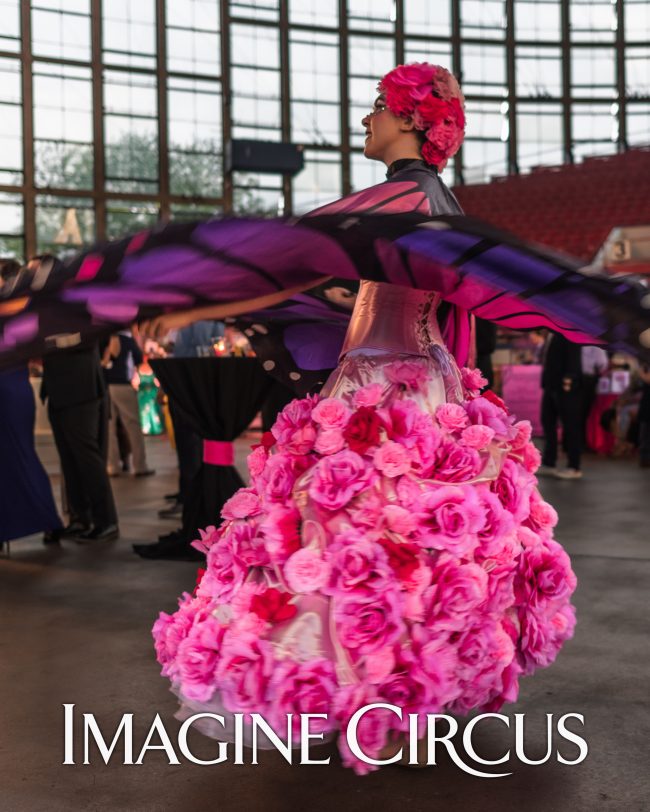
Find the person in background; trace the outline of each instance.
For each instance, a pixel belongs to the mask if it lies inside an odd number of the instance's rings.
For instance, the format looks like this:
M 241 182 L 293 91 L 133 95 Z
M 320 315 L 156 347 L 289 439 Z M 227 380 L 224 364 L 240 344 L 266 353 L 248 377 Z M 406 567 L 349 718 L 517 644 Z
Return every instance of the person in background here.
M 497 327 L 495 323 L 476 317 L 476 366 L 481 372 L 483 376 L 487 381 L 486 388 L 492 389 L 494 385 L 494 371 L 492 361 L 492 355 L 496 349 L 497 343 Z
M 582 383 L 582 417 L 583 449 L 587 449 L 586 431 L 588 418 L 596 397 L 599 377 L 609 368 L 609 356 L 603 348 L 598 346 L 583 346 L 581 353 Z
M 650 468 L 650 367 L 647 365 L 642 365 L 639 371 L 639 376 L 642 382 L 642 392 L 638 415 L 639 431 L 639 464 L 641 468 Z
M 109 423 L 109 444 L 108 465 L 109 475 L 117 476 L 121 470 L 121 464 L 117 432 L 117 418 L 121 420 L 128 437 L 132 452 L 135 477 L 151 476 L 156 472 L 147 465 L 145 444 L 140 420 L 138 394 L 132 383 L 137 368 L 143 361 L 143 353 L 128 329 L 111 337 L 103 355 L 102 363 L 106 382 L 108 386 L 111 408 L 111 415 Z
M 543 395 L 542 399 L 541 418 L 544 435 L 544 450 L 539 474 L 556 476 L 561 479 L 573 480 L 582 478 L 581 462 L 582 440 L 582 362 L 581 346 L 570 342 L 560 334 L 551 334 L 546 345 L 543 363 L 542 382 Z M 558 424 L 562 424 L 563 442 L 569 463 L 565 469 L 557 469 L 558 441 Z

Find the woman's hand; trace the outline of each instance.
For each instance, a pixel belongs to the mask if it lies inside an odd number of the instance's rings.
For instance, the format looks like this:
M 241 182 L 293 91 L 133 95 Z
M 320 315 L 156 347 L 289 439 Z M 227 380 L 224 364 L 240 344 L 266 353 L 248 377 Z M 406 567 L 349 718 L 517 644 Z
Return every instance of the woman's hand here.
M 171 331 L 181 329 L 187 326 L 197 320 L 194 311 L 181 311 L 173 313 L 165 314 L 139 323 L 139 329 L 140 335 L 145 339 L 149 339 L 160 341 Z

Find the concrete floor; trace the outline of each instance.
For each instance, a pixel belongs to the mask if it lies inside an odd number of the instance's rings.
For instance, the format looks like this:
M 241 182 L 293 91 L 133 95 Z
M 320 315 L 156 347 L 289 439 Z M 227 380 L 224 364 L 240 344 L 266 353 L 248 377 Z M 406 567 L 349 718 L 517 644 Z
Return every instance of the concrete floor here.
M 590 754 L 580 766 L 565 766 L 554 761 L 533 768 L 512 760 L 502 771 L 512 770 L 511 777 L 491 780 L 469 776 L 445 758 L 435 767 L 418 771 L 389 767 L 362 778 L 341 767 L 334 744 L 314 749 L 315 757 L 333 756 L 329 766 L 289 766 L 277 752 L 261 753 L 259 766 L 168 766 L 163 753 L 150 752 L 142 766 L 84 765 L 78 749 L 76 766 L 63 766 L 63 703 L 75 703 L 78 712 L 92 712 L 107 734 L 125 712 L 134 712 L 135 747 L 138 752 L 154 715 L 159 712 L 174 742 L 178 724 L 173 718 L 176 704 L 154 658 L 149 630 L 159 610 L 173 611 L 176 595 L 194 585 L 195 564 L 145 561 L 131 553 L 132 542 L 152 540 L 175 525 L 155 518 L 164 493 L 175 489 L 174 457 L 164 439 L 150 438 L 147 445 L 157 476 L 145 480 L 114 479 L 123 536 L 117 544 L 88 549 L 66 542 L 61 549 L 45 549 L 37 536 L 11 544 L 11 558 L 0 558 L 0 809 L 9 812 L 133 810 L 139 812 L 259 810 L 265 812 L 308 808 L 312 812 L 336 810 L 438 810 L 445 812 L 508 810 L 615 810 L 621 812 L 650 809 L 647 744 L 650 739 L 648 589 L 650 582 L 650 471 L 640 471 L 632 462 L 586 459 L 586 478 L 579 482 L 543 481 L 543 492 L 560 512 L 559 538 L 571 555 L 580 584 L 575 599 L 580 617 L 574 639 L 568 643 L 554 666 L 523 682 L 519 701 L 505 712 L 526 714 L 528 752 L 532 756 L 543 754 L 545 714 L 584 713 Z M 513 743 L 509 731 L 497 725 L 476 739 L 476 748 L 488 758 L 498 757 Z M 39 449 L 57 489 L 56 460 L 50 438 L 40 437 Z M 198 758 L 214 758 L 214 743 L 197 734 L 189 740 Z M 242 462 L 247 444 L 241 441 L 237 461 Z M 565 747 L 566 756 L 573 757 L 576 748 Z

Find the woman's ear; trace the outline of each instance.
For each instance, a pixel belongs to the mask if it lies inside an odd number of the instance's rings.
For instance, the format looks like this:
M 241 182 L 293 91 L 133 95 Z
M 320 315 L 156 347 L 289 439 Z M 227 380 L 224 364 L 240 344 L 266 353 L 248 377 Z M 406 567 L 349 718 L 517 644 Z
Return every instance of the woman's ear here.
M 400 123 L 400 130 L 404 132 L 409 132 L 415 130 L 415 124 L 413 119 L 410 115 L 399 119 Z

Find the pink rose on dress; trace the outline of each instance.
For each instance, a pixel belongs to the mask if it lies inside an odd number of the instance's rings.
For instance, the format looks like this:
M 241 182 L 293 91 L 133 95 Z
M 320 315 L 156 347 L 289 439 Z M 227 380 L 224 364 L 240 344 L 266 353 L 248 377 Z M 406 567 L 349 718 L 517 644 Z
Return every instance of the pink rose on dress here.
M 357 758 L 349 748 L 347 733 L 348 724 L 353 715 L 360 709 L 382 701 L 370 687 L 363 684 L 344 687 L 336 694 L 334 702 L 334 713 L 342 732 L 338 739 L 338 745 L 343 762 L 347 767 L 352 767 L 357 775 L 364 775 L 379 768 Z M 365 713 L 359 720 L 356 731 L 356 737 L 360 748 L 367 757 L 377 759 L 381 751 L 386 744 L 394 722 L 400 723 L 394 714 L 382 708 L 377 708 Z
M 527 524 L 530 528 L 539 533 L 543 531 L 550 533 L 553 527 L 557 526 L 558 518 L 557 512 L 551 505 L 543 500 L 538 490 L 536 488 L 532 490 L 530 497 L 530 512 L 527 520 Z
M 308 548 L 303 548 L 292 554 L 284 565 L 284 575 L 289 588 L 296 593 L 311 593 L 322 589 L 328 583 L 330 572 L 330 567 L 320 554 Z
M 396 642 L 404 631 L 404 626 L 401 616 L 399 597 L 396 591 L 387 586 L 383 591 L 375 592 L 368 596 L 356 593 L 347 594 L 343 593 L 335 598 L 333 615 L 340 642 L 348 649 L 357 654 L 368 654 Z
M 408 713 L 416 713 L 429 712 L 431 703 L 434 693 L 434 685 L 430 677 L 423 669 L 417 657 L 408 648 L 404 648 L 399 651 L 396 664 L 393 670 L 382 683 L 377 686 L 377 692 L 387 703 L 392 704 L 402 709 L 403 713 L 402 724 L 395 716 L 395 725 L 403 730 L 408 730 L 409 721 Z
M 300 714 L 326 714 L 328 718 L 311 720 L 310 731 L 317 733 L 334 729 L 335 723 L 329 716 L 333 697 L 337 689 L 337 685 L 333 662 L 324 658 L 319 658 L 300 663 L 286 657 L 275 668 L 268 689 L 271 714 L 268 720 L 281 738 L 287 733 L 287 714 L 292 713 L 292 731 L 294 735 L 300 735 Z
M 516 429 L 513 428 L 512 423 L 514 419 L 510 416 L 500 407 L 484 396 L 480 396 L 465 403 L 466 412 L 472 424 L 477 425 L 485 425 L 493 429 L 497 438 L 511 440 L 516 434 Z
M 528 442 L 529 444 L 532 434 L 532 424 L 528 420 L 523 420 L 513 425 L 516 430 L 516 434 L 512 441 L 512 446 L 513 450 L 518 450 L 523 448 Z
M 388 381 L 394 384 L 403 386 L 407 390 L 415 392 L 422 391 L 429 378 L 428 372 L 426 364 L 420 361 L 403 361 L 400 360 L 392 362 L 384 367 L 384 373 Z
M 373 530 L 381 524 L 384 501 L 383 497 L 378 493 L 376 489 L 362 491 L 348 506 L 350 521 L 356 526 Z
M 464 628 L 477 609 L 486 600 L 488 578 L 486 572 L 478 564 L 472 563 L 461 564 L 451 556 L 442 554 L 433 567 L 431 585 L 426 591 L 424 597 L 426 615 L 425 624 L 430 630 L 455 631 Z
M 408 476 L 403 476 L 397 481 L 396 488 L 396 492 L 401 506 L 412 513 L 415 506 L 419 501 L 423 492 L 422 488 L 415 480 Z
M 409 536 L 414 533 L 417 527 L 417 520 L 409 510 L 398 505 L 392 504 L 382 506 L 382 512 L 387 528 L 398 535 Z
M 551 539 L 546 539 L 532 546 L 525 547 L 521 554 L 515 585 L 515 592 L 517 604 L 530 606 L 533 610 L 547 614 L 569 600 L 576 587 L 577 580 L 571 568 L 569 557 L 560 545 Z
M 529 609 L 520 612 L 520 623 L 521 627 L 520 650 L 525 674 L 530 674 L 538 667 L 545 667 L 549 665 L 555 660 L 560 649 L 565 641 L 573 636 L 575 625 L 575 608 L 569 604 L 565 604 L 550 618 Z
M 486 611 L 500 615 L 515 604 L 514 581 L 518 564 L 518 558 L 521 548 L 515 536 L 511 534 L 499 539 L 500 549 L 494 543 L 491 555 L 481 559 L 480 564 L 488 574 L 488 596 L 484 605 Z
M 541 464 L 541 455 L 539 451 L 532 443 L 528 443 L 523 450 L 523 464 L 526 470 L 531 473 L 535 473 Z
M 267 694 L 269 680 L 273 672 L 274 663 L 272 644 L 252 633 L 239 632 L 225 634 L 221 647 L 221 655 L 217 667 L 217 682 L 221 691 L 225 707 L 232 712 L 256 712 L 266 715 L 270 709 Z
M 215 675 L 219 652 L 225 629 L 214 617 L 208 617 L 200 623 L 194 625 L 187 636 L 180 645 L 178 651 L 178 676 L 180 683 L 182 695 L 188 699 L 200 702 L 206 702 L 211 699 L 216 687 Z
M 488 381 L 484 377 L 479 369 L 471 369 L 464 367 L 460 369 L 463 387 L 473 395 L 477 395 L 481 389 L 488 385 Z
M 356 391 L 353 397 L 353 403 L 356 408 L 364 407 L 374 407 L 380 402 L 383 392 L 383 386 L 377 382 L 373 384 L 369 384 Z
M 311 419 L 312 411 L 319 399 L 314 396 L 309 396 L 303 399 L 297 399 L 288 404 L 278 416 L 274 425 L 271 430 L 278 443 L 284 450 L 297 454 L 307 454 L 312 450 L 316 435 L 316 431 Z
M 435 416 L 438 423 L 443 430 L 451 434 L 452 433 L 460 432 L 469 425 L 469 419 L 464 408 L 458 404 L 452 403 L 443 403 L 436 409 Z
M 242 519 L 254 516 L 261 512 L 261 506 L 259 497 L 252 489 L 242 488 L 224 503 L 221 513 L 222 517 L 227 520 Z
M 454 706 L 454 710 L 467 712 L 473 708 L 482 706 L 491 696 L 496 686 L 501 684 L 500 677 L 503 671 L 513 660 L 515 653 L 515 647 L 510 637 L 498 621 L 486 616 L 462 634 L 457 646 L 459 666 L 458 673 L 463 684 L 463 693 Z
M 259 445 L 250 452 L 247 458 L 247 464 L 251 478 L 254 480 L 261 475 L 264 470 L 268 457 L 268 453 L 263 445 Z
M 363 533 L 353 531 L 337 536 L 327 553 L 331 568 L 331 594 L 348 593 L 372 595 L 375 591 L 385 589 L 392 575 L 386 554 L 381 545 L 371 540 Z
M 300 548 L 300 528 L 301 518 L 299 513 L 293 506 L 273 505 L 268 511 L 261 523 L 260 530 L 267 553 L 273 562 L 281 564 L 294 552 Z
M 214 526 L 208 526 L 205 530 L 199 529 L 200 538 L 191 542 L 191 546 L 203 553 L 207 553 L 210 548 L 219 540 L 222 531 Z
M 452 441 L 445 441 L 438 448 L 435 455 L 435 463 L 430 478 L 452 483 L 465 482 L 474 478 L 479 475 L 483 467 L 483 463 L 478 452 L 474 449 Z
M 479 545 L 476 551 L 476 556 L 484 559 L 496 554 L 500 551 L 503 545 L 503 539 L 513 534 L 515 524 L 512 514 L 505 509 L 497 495 L 491 491 L 487 485 L 482 483 L 476 486 L 477 492 L 484 508 L 484 521 L 478 532 Z
M 429 632 L 421 627 L 415 627 L 413 631 L 413 650 L 432 685 L 432 696 L 427 712 L 439 712 L 458 696 L 460 690 L 455 676 L 457 671 L 458 663 L 456 651 L 454 645 L 441 638 L 432 638 Z
M 491 484 L 491 490 L 496 493 L 505 509 L 509 511 L 514 517 L 515 521 L 519 523 L 525 521 L 530 511 L 530 495 L 535 485 L 535 480 L 526 470 L 511 459 L 506 459 L 499 475 Z
M 386 477 L 393 478 L 407 473 L 411 467 L 411 458 L 409 453 L 405 447 L 399 443 L 389 440 L 382 444 L 375 452 L 373 459 L 375 467 Z
M 309 466 L 309 459 L 305 457 L 281 453 L 270 456 L 263 477 L 263 493 L 265 498 L 271 501 L 283 503 L 287 501 L 291 495 L 296 480 Z
M 345 428 L 351 415 L 351 411 L 342 401 L 337 398 L 324 398 L 317 404 L 312 413 L 312 420 L 319 425 L 325 430 L 337 429 L 341 430 Z
M 234 555 L 245 567 L 267 566 L 270 561 L 264 542 L 264 538 L 257 523 L 253 520 L 239 520 L 230 525 L 228 532 Z
M 385 680 L 393 669 L 395 662 L 393 647 L 388 646 L 384 648 L 367 655 L 364 659 L 365 673 L 366 680 L 371 684 L 376 684 Z
M 338 510 L 343 507 L 358 493 L 369 486 L 371 472 L 366 463 L 360 455 L 350 450 L 344 450 L 330 456 L 322 458 L 313 469 L 313 477 L 309 490 L 310 497 L 320 505 L 329 510 Z
M 205 597 L 198 596 L 194 598 L 185 592 L 179 601 L 179 609 L 172 615 L 161 612 L 153 627 L 152 632 L 154 639 L 157 658 L 162 667 L 162 675 L 175 680 L 178 670 L 177 657 L 179 646 L 189 633 L 195 622 L 200 622 L 208 616 L 213 602 Z
M 231 544 L 227 537 L 223 537 L 218 543 L 210 548 L 207 557 L 207 570 L 197 590 L 197 595 L 218 599 L 222 601 L 228 601 L 232 596 L 235 590 L 243 583 L 247 570 L 240 560 L 234 556 Z
M 411 573 L 407 579 L 402 582 L 402 586 L 404 590 L 404 600 L 405 604 L 404 613 L 404 617 L 408 620 L 415 622 L 423 622 L 425 614 L 424 594 L 427 588 L 431 584 L 432 572 L 431 568 L 421 563 L 420 566 Z
M 389 437 L 410 449 L 414 447 L 419 439 L 423 437 L 432 437 L 432 445 L 437 446 L 442 441 L 442 436 L 439 430 L 435 425 L 431 416 L 422 412 L 416 403 L 410 399 L 394 401 L 388 410 L 388 423 Z
M 492 441 L 495 435 L 494 429 L 484 425 L 476 424 L 468 427 L 461 432 L 461 443 L 469 447 L 480 451 L 486 448 Z
M 314 447 L 319 454 L 327 456 L 334 454 L 342 450 L 345 446 L 345 439 L 341 430 L 337 429 L 327 429 L 319 432 Z
M 441 550 L 445 550 L 459 557 L 470 555 L 478 544 L 477 534 L 484 521 L 482 505 L 473 487 L 442 486 L 422 494 L 415 508 L 419 526 L 417 539 L 421 546 Z

